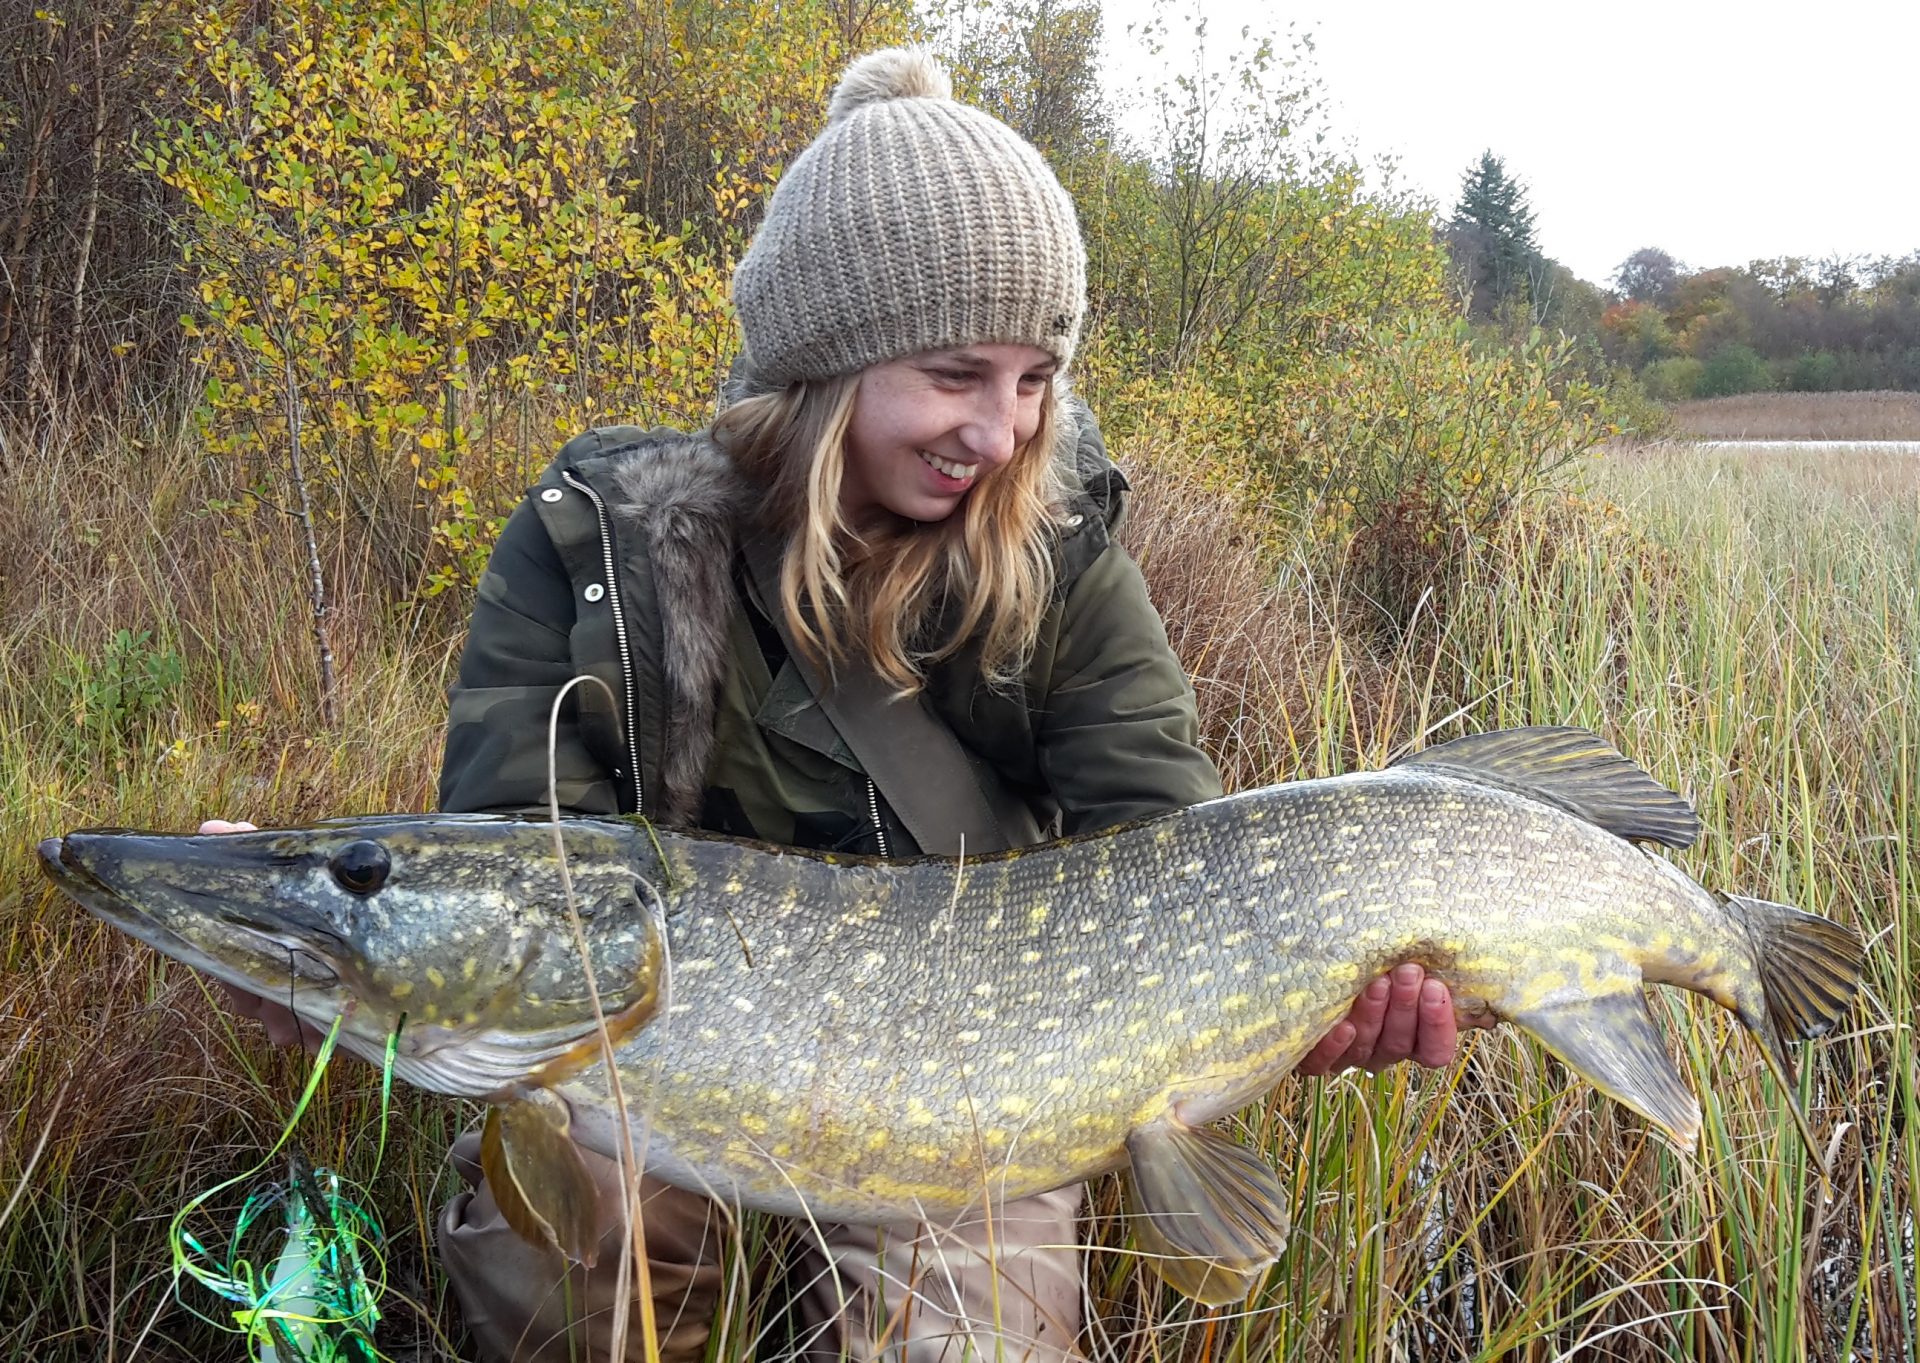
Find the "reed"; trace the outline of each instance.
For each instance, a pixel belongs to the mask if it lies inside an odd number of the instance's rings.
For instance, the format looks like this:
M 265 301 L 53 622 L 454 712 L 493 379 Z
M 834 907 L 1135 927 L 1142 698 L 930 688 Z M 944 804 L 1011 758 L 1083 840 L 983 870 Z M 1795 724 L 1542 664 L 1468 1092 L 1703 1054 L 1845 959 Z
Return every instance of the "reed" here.
M 1414 741 L 1510 723 L 1582 723 L 1597 729 L 1699 804 L 1707 835 L 1680 860 L 1706 884 L 1783 899 L 1857 924 L 1873 943 L 1867 997 L 1844 1034 L 1805 1052 L 1801 1093 L 1833 1147 L 1832 1195 L 1822 1192 L 1754 1049 L 1719 1010 L 1682 995 L 1663 999 L 1675 1051 L 1709 1114 L 1701 1150 L 1676 1154 L 1529 1044 L 1502 1033 L 1473 1036 L 1457 1068 L 1289 1083 L 1239 1121 L 1285 1173 L 1295 1197 L 1293 1244 L 1246 1309 L 1211 1313 L 1171 1298 L 1133 1263 L 1115 1188 L 1094 1190 L 1090 1342 L 1121 1359 L 1826 1360 L 1911 1358 L 1917 1343 L 1913 1175 L 1920 1153 L 1915 1034 L 1920 916 L 1912 851 L 1920 653 L 1920 482 L 1907 465 L 1783 460 L 1772 454 L 1641 452 L 1608 457 L 1579 496 L 1538 503 L 1495 543 L 1460 564 L 1446 606 L 1391 634 L 1324 562 L 1273 556 L 1263 528 L 1174 457 L 1143 450 L 1131 540 L 1197 683 L 1208 737 L 1235 786 L 1379 764 Z M 192 975 L 97 926 L 43 888 L 31 852 L 36 838 L 92 822 L 186 829 L 208 814 L 286 821 L 429 804 L 458 616 L 393 610 L 349 535 L 332 543 L 345 718 L 337 733 L 317 731 L 297 563 L 272 512 L 241 519 L 207 506 L 233 496 L 189 434 L 132 428 L 73 431 L 0 486 L 0 1000 L 0 1357 L 45 1360 L 230 1357 L 237 1347 L 174 1303 L 164 1240 L 167 1217 L 192 1193 L 255 1165 L 284 1122 L 305 1066 L 211 1004 Z M 432 1215 L 454 1186 L 443 1152 L 470 1111 L 417 1093 L 396 1095 L 383 1167 L 372 1169 L 381 1109 L 371 1071 L 342 1063 L 329 1074 L 299 1136 L 311 1155 L 363 1181 L 390 1234 L 384 1346 L 393 1357 L 455 1357 L 460 1326 L 430 1259 Z M 776 1316 L 766 1287 L 743 1269 L 727 1311 L 722 1357 L 738 1359 Z M 741 1232 L 754 1255 L 772 1228 L 755 1218 Z
M 1920 439 L 1920 393 L 1884 391 L 1818 393 L 1755 393 L 1674 403 L 1671 409 L 1674 431 L 1687 437 L 1726 440 L 1803 439 L 1868 441 Z

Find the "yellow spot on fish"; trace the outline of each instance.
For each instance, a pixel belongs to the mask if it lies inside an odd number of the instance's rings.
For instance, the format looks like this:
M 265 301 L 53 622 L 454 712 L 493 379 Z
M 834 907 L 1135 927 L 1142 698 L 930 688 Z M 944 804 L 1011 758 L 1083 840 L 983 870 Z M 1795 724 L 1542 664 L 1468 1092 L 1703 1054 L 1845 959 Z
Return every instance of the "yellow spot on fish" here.
M 1166 1026 L 1180 1026 L 1185 1022 L 1184 1009 L 1174 1009 L 1166 1013 L 1163 1020 Z
M 1320 895 L 1317 902 L 1321 905 L 1329 905 L 1347 897 L 1349 891 L 1345 888 L 1335 888 Z
M 464 960 L 462 964 L 462 978 L 469 982 L 475 979 L 478 969 L 478 963 L 477 959 L 470 957 Z
M 1017 1095 L 1009 1095 L 1002 1098 L 999 1103 L 999 1111 L 1011 1117 L 1024 1117 L 1031 1113 L 1033 1105 L 1030 1099 Z
M 1247 1006 L 1251 1001 L 1250 995 L 1242 993 L 1236 993 L 1224 1000 L 1222 1006 L 1225 1011 L 1237 1011 Z
M 956 1036 L 956 1040 L 962 1044 L 969 1045 L 978 1043 L 981 1038 L 981 1031 L 970 1029 L 959 1032 Z
M 1146 989 L 1157 988 L 1164 980 L 1164 976 L 1160 973 L 1156 972 L 1143 977 L 1139 981 L 1139 986 Z
M 1030 908 L 1027 917 L 1028 925 L 1031 930 L 1038 930 L 1046 921 L 1050 912 L 1050 905 L 1046 903 L 1039 903 Z
M 1256 863 L 1253 871 L 1256 876 L 1264 877 L 1272 874 L 1277 869 L 1278 861 L 1269 857 Z
M 411 981 L 402 980 L 394 984 L 390 990 L 390 996 L 395 1000 L 404 1000 L 413 993 L 415 987 Z
M 732 895 L 736 895 L 742 892 L 744 887 L 741 881 L 737 879 L 729 879 L 723 887 L 726 893 Z
M 866 1139 L 866 1148 L 870 1151 L 877 1152 L 886 1148 L 891 1139 L 890 1133 L 882 1127 L 869 1133 Z
M 435 967 L 429 966 L 424 972 L 429 982 L 436 988 L 444 988 L 446 984 L 446 979 L 443 973 Z
M 1232 1035 L 1235 1043 L 1243 1043 L 1258 1034 L 1275 1026 L 1277 1022 L 1277 1015 L 1269 1014 L 1257 1020 L 1235 1029 Z
M 1221 938 L 1220 943 L 1223 947 L 1234 948 L 1244 943 L 1249 938 L 1249 933 L 1242 931 L 1235 931 Z
M 758 1136 L 766 1134 L 770 1128 L 770 1124 L 763 1115 L 753 1112 L 743 1112 L 738 1115 L 737 1120 L 741 1128 L 750 1134 Z
M 1214 972 L 1210 969 L 1199 971 L 1189 977 L 1189 984 L 1196 987 L 1202 986 L 1210 982 L 1214 976 Z
M 1311 1001 L 1311 996 L 1306 990 L 1296 989 L 1288 992 L 1282 999 L 1282 1005 L 1290 1011 L 1297 1011 L 1304 1008 Z
M 1022 953 L 1022 962 L 1029 965 L 1038 964 L 1043 958 L 1043 954 L 1036 950 L 1028 950 Z
M 1152 901 L 1150 896 L 1143 894 L 1134 896 L 1131 902 L 1134 909 L 1145 909 L 1149 907 Z M 1136 933 L 1126 939 L 1129 945 L 1136 945 L 1141 935 Z

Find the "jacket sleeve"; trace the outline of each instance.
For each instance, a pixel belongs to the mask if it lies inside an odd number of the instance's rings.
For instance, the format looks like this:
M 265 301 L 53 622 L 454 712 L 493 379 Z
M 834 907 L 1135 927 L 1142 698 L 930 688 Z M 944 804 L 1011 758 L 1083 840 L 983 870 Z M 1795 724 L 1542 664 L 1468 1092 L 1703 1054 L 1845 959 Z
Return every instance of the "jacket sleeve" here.
M 1041 772 L 1060 806 L 1065 834 L 1092 831 L 1213 798 L 1223 793 L 1216 768 L 1198 745 L 1195 697 L 1151 602 L 1138 566 L 1118 546 L 1108 546 L 1081 574 L 1066 594 L 1036 737 Z
M 527 501 L 514 512 L 498 540 L 482 578 L 450 708 L 439 794 L 441 808 L 449 812 L 547 813 L 549 716 L 556 696 L 578 670 L 570 636 L 576 613 L 568 574 L 534 507 Z M 610 708 L 590 682 L 569 692 L 558 723 L 554 768 L 562 811 L 584 814 L 614 814 L 618 808 L 614 776 L 585 733 L 591 715 L 608 724 Z

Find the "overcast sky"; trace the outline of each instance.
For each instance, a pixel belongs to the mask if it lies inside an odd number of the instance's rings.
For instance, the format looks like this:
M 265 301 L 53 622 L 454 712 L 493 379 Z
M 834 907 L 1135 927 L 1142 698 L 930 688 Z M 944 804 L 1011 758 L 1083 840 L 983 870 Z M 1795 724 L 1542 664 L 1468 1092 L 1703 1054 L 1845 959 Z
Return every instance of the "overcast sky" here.
M 1330 126 L 1364 158 L 1395 154 L 1404 180 L 1450 210 L 1466 168 L 1489 148 L 1528 186 L 1540 248 L 1592 282 L 1605 283 L 1621 260 L 1640 246 L 1660 246 L 1692 268 L 1738 264 L 1768 256 L 1904 255 L 1920 249 L 1920 0 L 1835 0 L 1786 8 L 1776 3 L 1620 0 L 1608 3 L 1352 0 L 1347 4 L 1201 0 L 1213 48 L 1251 24 L 1284 34 L 1289 23 L 1315 34 L 1314 66 L 1331 103 Z M 1109 63 L 1115 81 L 1136 80 L 1145 67 L 1125 28 L 1159 7 L 1144 0 L 1105 0 Z

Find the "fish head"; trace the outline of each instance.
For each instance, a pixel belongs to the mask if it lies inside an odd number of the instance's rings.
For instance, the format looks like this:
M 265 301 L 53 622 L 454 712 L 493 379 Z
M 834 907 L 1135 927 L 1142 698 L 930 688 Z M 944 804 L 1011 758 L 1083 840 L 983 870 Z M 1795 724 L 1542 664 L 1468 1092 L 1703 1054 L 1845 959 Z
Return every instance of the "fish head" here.
M 462 1096 L 489 1097 L 527 1080 L 545 1082 L 598 1058 L 602 1017 L 616 1041 L 649 1018 L 657 1005 L 663 951 L 660 926 L 634 864 L 632 827 L 581 819 L 562 823 L 578 937 L 550 824 L 503 817 L 430 815 L 335 821 L 309 828 L 185 836 L 107 829 L 79 831 L 40 843 L 41 866 L 64 892 L 102 919 L 169 956 L 254 995 L 283 1005 L 324 1031 L 340 1019 L 342 1045 L 378 1063 L 397 1027 L 396 1073 L 415 1085 Z M 583 942 L 600 1002 L 597 1010 L 580 954 Z

